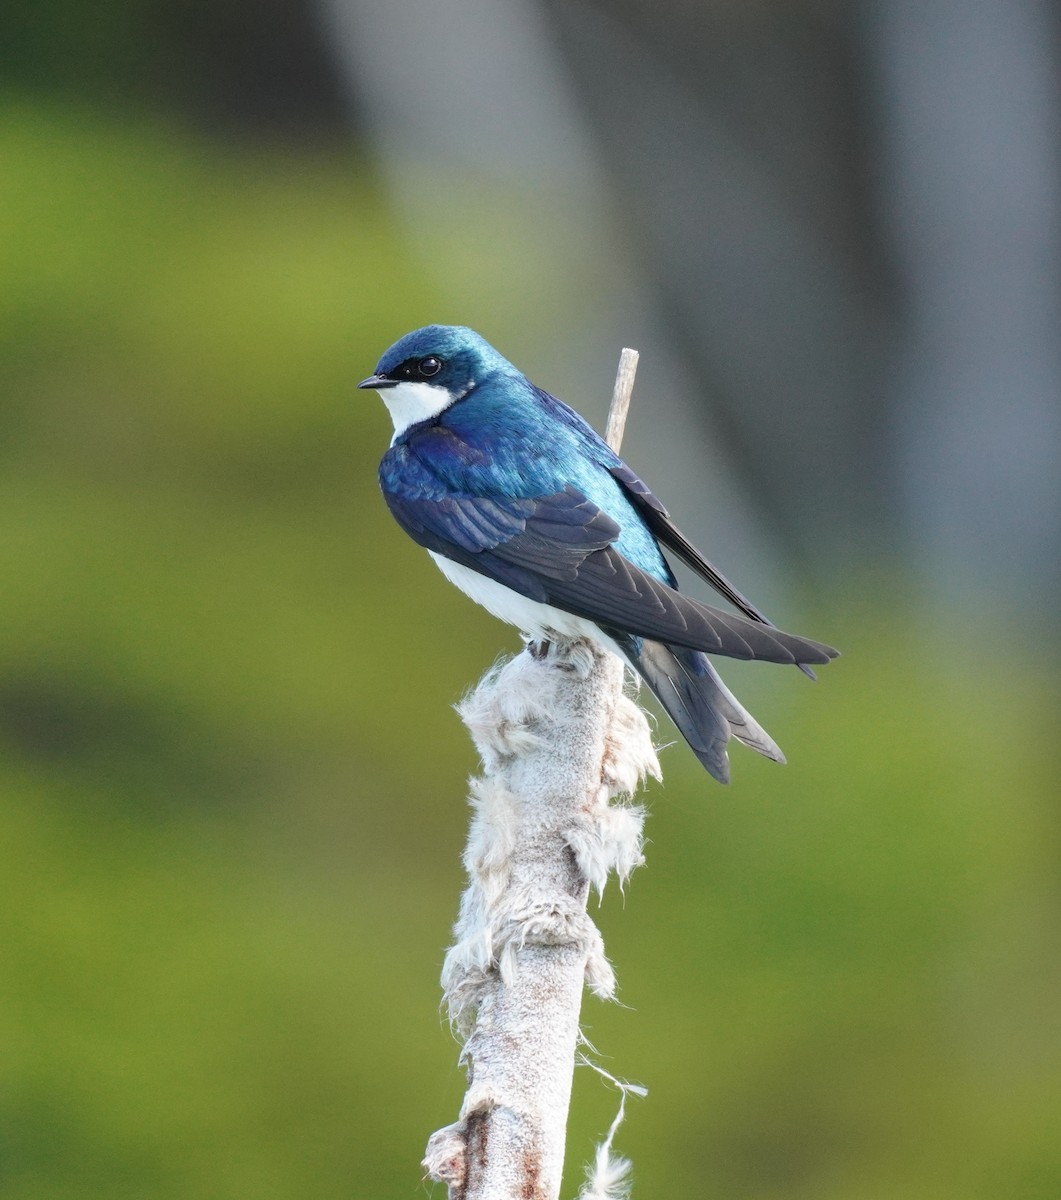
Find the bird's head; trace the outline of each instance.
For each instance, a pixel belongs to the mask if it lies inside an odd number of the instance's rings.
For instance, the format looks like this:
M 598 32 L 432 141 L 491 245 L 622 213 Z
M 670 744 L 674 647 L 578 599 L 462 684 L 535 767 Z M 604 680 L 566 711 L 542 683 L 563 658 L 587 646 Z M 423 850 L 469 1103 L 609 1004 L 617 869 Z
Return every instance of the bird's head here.
M 377 365 L 375 373 L 358 384 L 359 388 L 377 390 L 389 409 L 397 437 L 412 425 L 434 418 L 499 369 L 515 369 L 477 333 L 463 326 L 430 325 L 407 334 L 385 352 Z

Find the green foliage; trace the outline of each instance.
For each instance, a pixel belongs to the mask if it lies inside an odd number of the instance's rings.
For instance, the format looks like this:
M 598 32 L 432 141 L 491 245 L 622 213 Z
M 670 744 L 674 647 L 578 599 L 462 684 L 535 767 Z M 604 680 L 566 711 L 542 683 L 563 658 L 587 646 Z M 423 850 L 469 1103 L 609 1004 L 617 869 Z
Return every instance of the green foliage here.
M 425 1136 L 454 1118 L 463 1088 L 454 1045 L 436 1015 L 438 970 L 460 884 L 464 780 L 475 760 L 450 704 L 515 637 L 463 600 L 391 525 L 376 491 L 375 464 L 390 432 L 381 406 L 352 387 L 395 335 L 432 316 L 436 303 L 356 160 L 222 155 L 157 131 L 71 121 L 27 108 L 2 123 L 0 189 L 0 578 L 0 1189 L 6 1200 L 416 1195 Z M 736 749 L 733 787 L 715 787 L 679 745 L 665 754 L 666 786 L 651 793 L 649 866 L 599 913 L 629 1009 L 586 1001 L 588 1031 L 612 1070 L 650 1085 L 650 1098 L 632 1102 L 618 1148 L 634 1155 L 639 1195 L 937 1200 L 1054 1197 L 1061 1186 L 1055 706 L 1042 676 L 963 660 L 911 638 L 906 612 L 854 584 L 836 606 L 859 614 L 842 627 L 836 612 L 800 624 L 846 651 L 814 688 L 792 671 L 728 673 L 792 758 L 783 770 Z M 578 1075 L 567 1191 L 615 1106 L 594 1076 Z

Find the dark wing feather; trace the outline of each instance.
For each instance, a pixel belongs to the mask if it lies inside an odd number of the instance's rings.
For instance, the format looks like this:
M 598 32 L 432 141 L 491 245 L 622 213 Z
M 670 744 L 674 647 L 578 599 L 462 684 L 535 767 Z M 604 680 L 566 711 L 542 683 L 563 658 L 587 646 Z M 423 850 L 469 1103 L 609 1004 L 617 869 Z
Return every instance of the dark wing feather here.
M 712 586 L 741 612 L 751 620 L 776 628 L 767 616 L 735 587 L 688 539 L 672 521 L 666 508 L 635 473 L 623 463 L 610 469 L 610 473 L 615 477 L 661 544 L 674 553 L 689 567 Z M 802 661 L 798 665 L 810 678 L 815 679 L 814 672 Z
M 514 544 L 511 562 L 553 575 L 569 577 L 588 554 L 607 547 L 620 536 L 620 526 L 570 485 L 562 492 L 547 497 L 490 499 L 471 496 L 408 496 L 384 487 L 384 498 L 397 521 L 418 543 L 465 563 L 467 555 L 488 554 Z
M 502 503 L 484 498 L 458 497 L 408 497 L 384 488 L 384 497 L 394 517 L 412 538 L 423 545 L 433 542 L 429 547 L 448 554 L 448 547 L 474 554 L 490 548 L 522 531 L 534 505 L 533 501 L 512 500 Z
M 573 488 L 545 498 L 506 498 L 494 500 L 468 496 L 437 499 L 427 496 L 409 496 L 388 488 L 382 479 L 384 497 L 395 519 L 418 544 L 489 577 L 536 601 L 549 603 L 547 584 L 557 578 L 572 579 L 587 555 L 610 544 L 621 533 L 618 525 Z M 510 555 L 501 551 L 511 546 Z
M 384 494 L 394 516 L 416 542 L 509 586 L 525 596 L 603 624 L 668 643 L 735 657 L 789 663 L 825 662 L 835 654 L 828 647 L 702 604 L 673 590 L 626 559 L 611 545 L 621 535 L 618 524 L 570 486 L 552 497 L 488 500 L 474 497 L 410 498 L 385 489 Z
M 623 488 L 659 541 L 678 556 L 688 566 L 708 582 L 748 618 L 768 625 L 773 623 L 716 568 L 700 552 L 673 523 L 666 508 L 630 468 L 623 464 L 610 471 Z
M 549 603 L 564 610 L 662 642 L 741 659 L 753 659 L 792 664 L 828 662 L 837 653 L 826 646 L 758 622 L 705 605 L 665 585 L 631 563 L 611 547 L 587 555 L 572 580 L 550 579 L 545 583 Z M 509 559 L 518 550 L 517 539 L 494 552 Z

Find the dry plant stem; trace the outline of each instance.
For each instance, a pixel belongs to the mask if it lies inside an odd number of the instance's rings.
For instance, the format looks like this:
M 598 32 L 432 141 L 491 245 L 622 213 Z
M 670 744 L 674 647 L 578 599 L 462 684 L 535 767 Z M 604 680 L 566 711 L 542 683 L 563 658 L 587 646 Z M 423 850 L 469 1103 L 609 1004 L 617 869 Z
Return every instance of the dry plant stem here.
M 431 1136 L 424 1165 L 430 1175 L 449 1184 L 451 1200 L 554 1200 L 558 1195 L 583 982 L 603 997 L 614 994 L 614 977 L 585 904 L 591 887 L 602 890 L 611 870 L 623 881 L 640 862 L 643 812 L 608 800 L 634 790 L 645 773 L 659 774 L 645 715 L 622 691 L 622 665 L 611 655 L 586 642 L 556 643 L 547 659 L 520 654 L 486 677 L 460 708 L 484 761 L 484 776 L 472 782 L 473 823 L 464 857 L 469 879 L 442 977 L 452 1021 L 466 1040 L 462 1057 L 469 1068 L 469 1085 L 458 1123 Z
M 621 446 L 639 359 L 638 351 L 628 348 L 622 348 L 606 428 L 605 441 L 617 454 Z
M 470 784 L 474 816 L 464 859 L 469 878 L 443 973 L 445 997 L 454 1026 L 465 1040 L 461 1059 L 468 1066 L 469 1084 L 458 1122 L 433 1134 L 423 1163 L 430 1178 L 448 1183 L 450 1200 L 557 1200 L 561 1181 L 566 1126 L 584 983 L 603 996 L 613 995 L 615 983 L 598 931 L 585 910 L 591 887 L 601 892 L 612 870 L 622 882 L 641 861 L 643 810 L 610 802 L 616 795 L 632 793 L 645 775 L 660 773 L 645 716 L 623 692 L 623 667 L 615 657 L 590 643 L 556 640 L 546 656 L 524 652 L 488 674 L 459 708 L 482 757 L 484 774 Z M 615 389 L 628 400 L 634 374 L 621 365 Z

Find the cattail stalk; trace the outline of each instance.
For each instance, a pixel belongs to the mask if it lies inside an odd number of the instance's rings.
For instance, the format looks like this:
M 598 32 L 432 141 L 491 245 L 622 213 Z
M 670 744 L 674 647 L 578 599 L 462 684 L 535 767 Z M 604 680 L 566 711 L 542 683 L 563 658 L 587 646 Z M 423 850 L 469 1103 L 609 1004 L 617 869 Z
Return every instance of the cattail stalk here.
M 545 647 L 535 645 L 488 673 L 459 709 L 481 756 L 484 774 L 471 781 L 472 824 L 463 860 L 469 876 L 442 976 L 445 1002 L 463 1045 L 461 1059 L 468 1070 L 468 1088 L 457 1123 L 432 1134 L 423 1165 L 430 1178 L 448 1184 L 449 1200 L 558 1200 L 583 986 L 603 997 L 613 996 L 616 982 L 597 929 L 586 910 L 591 889 L 601 894 L 612 871 L 621 885 L 642 861 L 643 809 L 615 799 L 633 794 L 646 775 L 660 776 L 646 717 L 623 689 L 624 669 L 618 658 L 590 642 L 557 639 Z M 623 350 L 608 427 L 609 443 L 618 450 L 636 367 L 637 352 Z M 584 1196 L 604 1199 L 621 1187 L 622 1165 L 609 1157 L 611 1133 Z

